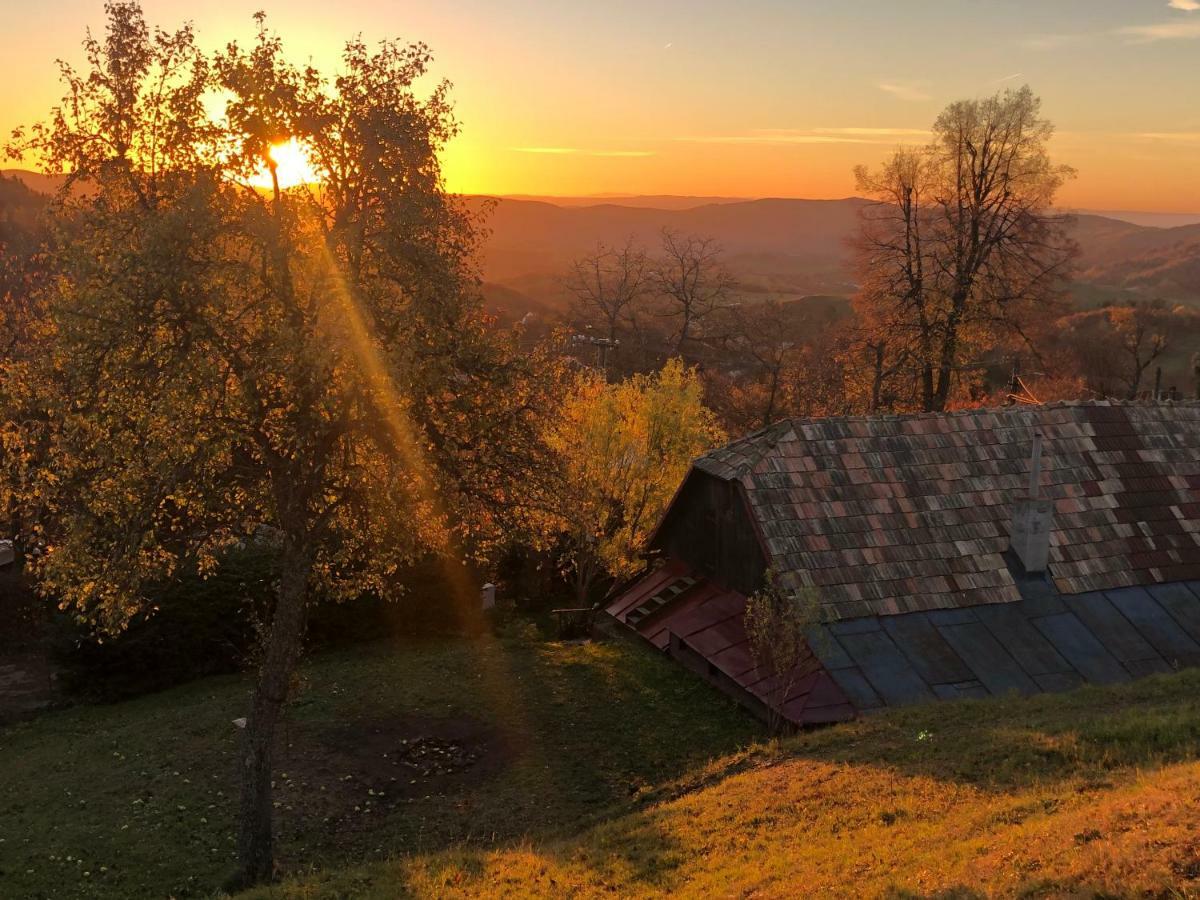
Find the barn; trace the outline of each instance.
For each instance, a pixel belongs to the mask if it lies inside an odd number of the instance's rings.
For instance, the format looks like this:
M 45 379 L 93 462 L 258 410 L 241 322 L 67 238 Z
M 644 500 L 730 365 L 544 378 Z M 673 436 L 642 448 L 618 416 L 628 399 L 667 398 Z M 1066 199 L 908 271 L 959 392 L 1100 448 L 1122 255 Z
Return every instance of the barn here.
M 936 699 L 1067 690 L 1086 683 L 1107 684 L 1200 664 L 1200 403 L 1079 402 L 931 414 L 786 420 L 697 458 L 650 541 L 648 570 L 610 595 L 605 610 L 617 622 L 763 715 L 768 704 L 796 727 L 838 721 L 884 707 Z M 786 698 L 768 689 L 779 682 L 755 665 L 743 626 L 746 597 L 761 589 L 769 569 L 784 587 L 812 586 L 820 603 L 804 659 L 790 675 Z

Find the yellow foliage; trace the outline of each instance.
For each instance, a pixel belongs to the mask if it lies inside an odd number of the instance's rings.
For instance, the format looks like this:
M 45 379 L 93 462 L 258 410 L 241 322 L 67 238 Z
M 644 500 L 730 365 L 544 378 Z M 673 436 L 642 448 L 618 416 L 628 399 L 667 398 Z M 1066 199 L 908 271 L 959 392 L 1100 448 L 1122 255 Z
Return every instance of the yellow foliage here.
M 559 457 L 564 484 L 558 500 L 559 527 L 568 535 L 567 566 L 572 570 L 581 601 L 601 569 L 617 579 L 635 572 L 638 566 L 638 555 L 695 457 L 723 440 L 724 435 L 714 414 L 704 406 L 699 375 L 676 358 L 657 373 L 635 376 L 611 386 L 595 373 L 580 376 L 546 440 Z

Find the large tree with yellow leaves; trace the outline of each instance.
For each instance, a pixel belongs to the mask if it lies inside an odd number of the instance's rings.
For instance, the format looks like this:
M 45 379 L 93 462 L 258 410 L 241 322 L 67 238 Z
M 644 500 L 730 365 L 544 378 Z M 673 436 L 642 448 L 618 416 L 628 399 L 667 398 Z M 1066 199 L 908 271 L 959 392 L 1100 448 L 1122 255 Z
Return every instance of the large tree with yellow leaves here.
M 249 540 L 270 541 L 278 550 L 279 575 L 244 744 L 239 842 L 241 885 L 261 880 L 273 872 L 271 770 L 275 728 L 301 650 L 308 609 L 315 601 L 371 591 L 386 597 L 400 589 L 396 573 L 417 556 L 439 553 L 463 594 L 462 561 L 522 510 L 513 488 L 537 450 L 534 423 L 541 400 L 529 360 L 490 327 L 480 308 L 471 261 L 474 226 L 443 188 L 437 153 L 456 128 L 444 83 L 418 93 L 431 59 L 424 45 L 347 43 L 337 79 L 292 65 L 260 17 L 257 41 L 209 57 L 197 49 L 190 26 L 168 33 L 148 28 L 137 3 L 112 3 L 103 39 L 87 38 L 85 70 L 63 69 L 67 95 L 47 122 L 20 136 L 14 148 L 70 175 L 56 203 L 55 293 L 47 299 L 53 333 L 41 371 L 48 450 L 36 488 L 45 556 L 38 573 L 46 590 L 82 616 L 115 631 L 146 603 L 145 588 L 190 562 L 211 569 L 228 547 Z M 313 182 L 289 186 L 280 174 L 277 148 L 305 154 Z M 211 95 L 225 98 L 216 115 L 205 105 Z

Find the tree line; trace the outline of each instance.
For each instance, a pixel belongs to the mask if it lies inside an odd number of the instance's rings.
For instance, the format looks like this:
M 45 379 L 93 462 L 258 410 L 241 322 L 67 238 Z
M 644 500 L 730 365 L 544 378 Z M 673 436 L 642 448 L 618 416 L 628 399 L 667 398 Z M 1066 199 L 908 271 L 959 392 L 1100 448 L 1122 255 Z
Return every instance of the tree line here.
M 575 262 L 565 282 L 573 299 L 569 323 L 622 344 L 610 358 L 614 378 L 678 355 L 702 368 L 708 401 L 734 431 L 764 426 L 789 415 L 833 415 L 945 410 L 962 405 L 1092 397 L 1132 399 L 1155 390 L 1154 374 L 1168 350 L 1183 350 L 1200 336 L 1200 312 L 1154 299 L 1081 311 L 1071 298 L 1077 248 L 1071 236 L 1072 218 L 1056 210 L 1056 197 L 1074 171 L 1051 158 L 1052 124 L 1041 114 L 1041 103 L 1028 87 L 950 104 L 933 123 L 928 145 L 899 148 L 877 167 L 856 169 L 858 191 L 867 199 L 852 243 L 857 286 L 846 308 L 830 307 L 827 298 L 784 300 L 743 290 L 711 238 L 664 231 L 661 250 L 654 253 L 630 241 L 619 247 L 603 246 Z M 1196 385 L 1184 384 L 1176 395 L 1195 392 Z

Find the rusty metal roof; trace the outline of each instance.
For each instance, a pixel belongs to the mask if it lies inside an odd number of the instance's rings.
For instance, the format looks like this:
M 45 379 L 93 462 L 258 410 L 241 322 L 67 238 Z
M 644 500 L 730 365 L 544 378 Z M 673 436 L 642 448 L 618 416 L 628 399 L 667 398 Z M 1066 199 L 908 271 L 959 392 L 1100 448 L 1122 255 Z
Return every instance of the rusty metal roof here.
M 704 677 L 744 692 L 771 707 L 781 705 L 784 717 L 798 727 L 852 719 L 856 708 L 812 652 L 781 682 L 756 666 L 744 628 L 745 596 L 692 573 L 678 560 L 670 560 L 629 587 L 608 606 L 607 611 L 658 648 L 686 662 L 691 655 L 702 662 Z M 782 684 L 786 684 L 786 697 L 780 697 Z
M 791 420 L 766 428 L 696 460 L 696 469 L 743 484 L 773 567 L 787 586 L 816 586 L 828 621 L 1018 601 L 1020 596 L 1005 558 L 1015 502 L 1027 489 L 1033 432 L 1045 435 L 1040 490 L 1055 503 L 1049 569 L 1056 591 L 1066 595 L 1200 579 L 1200 403 L 1151 404 L 1084 402 L 913 415 Z

